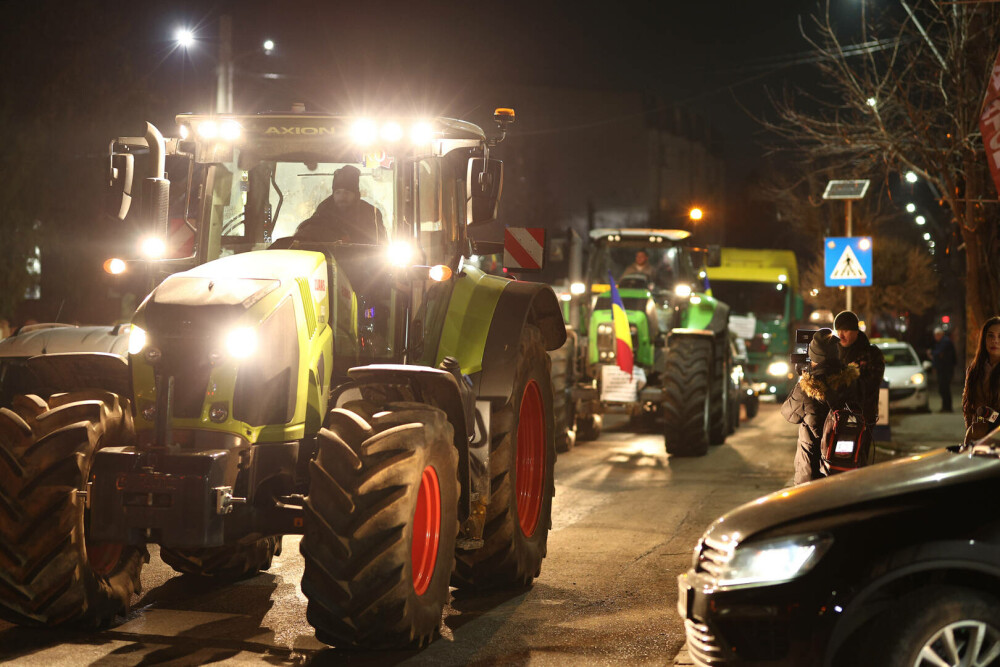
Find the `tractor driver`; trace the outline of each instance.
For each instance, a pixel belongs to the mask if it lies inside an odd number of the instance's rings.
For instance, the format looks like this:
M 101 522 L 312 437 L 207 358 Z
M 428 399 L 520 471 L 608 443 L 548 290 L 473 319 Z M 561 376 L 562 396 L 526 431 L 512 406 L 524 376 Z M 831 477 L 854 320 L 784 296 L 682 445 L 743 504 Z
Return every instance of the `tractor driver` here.
M 387 235 L 380 212 L 369 203 L 361 199 L 359 186 L 360 170 L 353 166 L 347 165 L 334 172 L 332 187 L 332 195 L 319 204 L 313 215 L 299 224 L 294 234 L 295 238 L 308 241 L 330 242 L 337 241 L 358 244 L 387 244 Z
M 655 268 L 650 264 L 648 254 L 645 250 L 640 250 L 636 252 L 635 261 L 624 270 L 622 276 L 633 274 L 642 274 L 651 279 L 655 276 Z

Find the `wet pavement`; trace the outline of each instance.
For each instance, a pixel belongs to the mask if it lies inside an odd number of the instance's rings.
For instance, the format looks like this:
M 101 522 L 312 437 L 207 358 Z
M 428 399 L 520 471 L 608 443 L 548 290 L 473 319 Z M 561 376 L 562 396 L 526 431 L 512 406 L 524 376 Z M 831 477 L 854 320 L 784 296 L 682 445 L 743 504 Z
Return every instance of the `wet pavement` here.
M 676 612 L 676 576 L 689 567 L 694 545 L 706 527 L 727 510 L 788 484 L 797 431 L 781 419 L 775 404 L 764 404 L 759 415 L 704 458 L 671 460 L 664 454 L 662 435 L 610 431 L 597 442 L 583 443 L 557 460 L 553 523 L 541 576 L 529 589 L 482 596 L 457 595 L 445 612 L 441 638 L 422 651 L 364 653 L 327 647 L 316 640 L 305 618 L 306 601 L 299 588 L 302 567 L 297 538 L 285 538 L 284 551 L 270 571 L 233 585 L 216 587 L 196 578 L 177 575 L 159 559 L 155 548 L 143 575 L 144 592 L 129 617 L 102 633 L 81 633 L 18 628 L 0 622 L 0 660 L 19 665 L 271 664 L 276 665 L 466 665 L 685 664 L 683 624 Z M 892 415 L 893 446 L 902 453 L 931 441 L 949 443 L 956 418 L 961 438 L 961 415 Z

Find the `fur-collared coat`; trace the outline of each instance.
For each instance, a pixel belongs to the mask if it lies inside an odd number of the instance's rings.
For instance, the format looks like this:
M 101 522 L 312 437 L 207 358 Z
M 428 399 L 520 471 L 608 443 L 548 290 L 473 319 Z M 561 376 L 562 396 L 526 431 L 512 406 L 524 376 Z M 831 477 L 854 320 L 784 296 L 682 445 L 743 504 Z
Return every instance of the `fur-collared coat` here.
M 847 405 L 856 410 L 860 409 L 862 396 L 859 381 L 860 372 L 855 364 L 833 368 L 821 366 L 803 371 L 798 382 L 782 406 L 781 414 L 790 423 L 799 424 L 798 445 L 795 461 L 795 484 L 827 476 L 828 472 L 821 459 L 820 443 L 825 420 L 831 408 L 839 409 Z

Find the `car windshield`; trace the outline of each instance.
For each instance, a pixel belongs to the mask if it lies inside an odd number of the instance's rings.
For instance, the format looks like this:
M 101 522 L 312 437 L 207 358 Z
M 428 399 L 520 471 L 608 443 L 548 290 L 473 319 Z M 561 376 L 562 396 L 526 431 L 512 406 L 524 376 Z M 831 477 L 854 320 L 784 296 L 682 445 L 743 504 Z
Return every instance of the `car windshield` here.
M 895 346 L 891 347 L 884 347 L 881 349 L 885 362 L 886 367 L 913 366 L 919 366 L 920 363 L 911 347 L 907 346 Z
M 711 286 L 713 296 L 730 306 L 732 315 L 749 315 L 765 319 L 778 319 L 784 317 L 788 289 L 784 284 L 773 283 L 725 281 L 713 280 Z

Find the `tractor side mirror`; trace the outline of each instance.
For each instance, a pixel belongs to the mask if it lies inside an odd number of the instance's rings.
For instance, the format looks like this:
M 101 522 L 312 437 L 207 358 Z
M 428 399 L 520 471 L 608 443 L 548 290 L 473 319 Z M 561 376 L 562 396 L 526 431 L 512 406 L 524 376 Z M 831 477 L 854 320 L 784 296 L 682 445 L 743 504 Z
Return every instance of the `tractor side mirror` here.
M 134 173 L 134 156 L 130 153 L 112 153 L 108 162 L 107 185 L 105 208 L 107 214 L 120 220 L 124 220 L 129 212 L 132 200 L 133 179 Z
M 470 225 L 481 224 L 494 221 L 497 217 L 503 182 L 503 168 L 502 161 L 493 159 L 471 158 L 468 163 L 467 184 L 467 220 Z
M 717 245 L 709 245 L 707 249 L 706 258 L 706 265 L 709 267 L 716 267 L 721 266 L 721 246 Z

